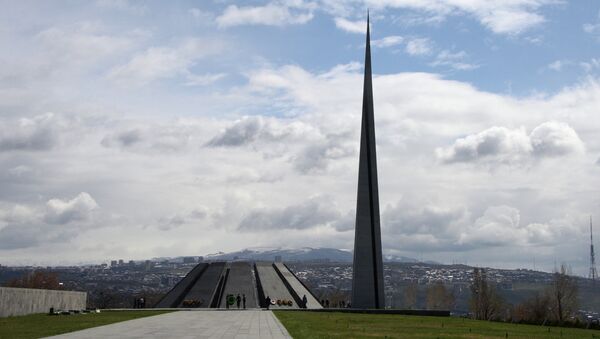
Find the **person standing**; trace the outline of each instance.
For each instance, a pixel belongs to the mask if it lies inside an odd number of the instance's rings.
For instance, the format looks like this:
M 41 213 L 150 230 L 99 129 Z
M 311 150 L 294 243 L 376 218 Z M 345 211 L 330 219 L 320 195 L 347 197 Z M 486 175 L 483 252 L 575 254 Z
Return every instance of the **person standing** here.
M 238 309 L 240 308 L 241 300 L 241 296 L 238 294 L 236 298 L 237 307 Z
M 306 295 L 303 295 L 302 301 L 303 303 L 303 307 L 306 308 L 307 308 L 307 299 Z
M 246 309 L 246 298 L 245 294 L 242 295 L 243 309 Z
M 266 305 L 267 311 L 270 307 L 271 303 L 271 299 L 268 295 L 265 300 L 266 301 Z

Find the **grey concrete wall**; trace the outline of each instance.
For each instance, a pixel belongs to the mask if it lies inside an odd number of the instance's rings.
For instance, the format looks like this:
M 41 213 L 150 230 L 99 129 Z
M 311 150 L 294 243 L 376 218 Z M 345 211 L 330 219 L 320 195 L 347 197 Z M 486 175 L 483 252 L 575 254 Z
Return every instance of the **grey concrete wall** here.
M 37 313 L 47 313 L 51 307 L 64 310 L 77 310 L 86 308 L 87 296 L 86 292 L 67 291 L 36 289 L 0 287 L 0 317 L 23 315 Z
M 302 299 L 305 295 L 307 298 L 307 308 L 312 309 L 321 309 L 322 307 L 320 303 L 315 298 L 298 279 L 283 263 L 275 263 L 275 267 L 276 266 L 300 299 Z
M 287 288 L 284 284 L 272 265 L 272 263 L 264 263 L 256 263 L 257 272 L 256 272 L 260 279 L 265 297 L 269 296 L 271 300 L 283 299 L 284 300 L 290 300 L 294 301 L 293 306 L 282 306 L 272 305 L 269 307 L 273 309 L 284 308 L 299 308 L 293 297 L 289 292 Z
M 252 270 L 252 267 L 249 262 L 231 262 L 230 272 L 223 295 L 232 294 L 236 296 L 238 295 L 246 295 L 246 308 L 254 308 L 259 307 L 256 288 L 256 284 Z M 226 298 L 223 297 L 219 304 L 221 308 L 226 308 Z M 237 308 L 235 304 L 232 308 Z

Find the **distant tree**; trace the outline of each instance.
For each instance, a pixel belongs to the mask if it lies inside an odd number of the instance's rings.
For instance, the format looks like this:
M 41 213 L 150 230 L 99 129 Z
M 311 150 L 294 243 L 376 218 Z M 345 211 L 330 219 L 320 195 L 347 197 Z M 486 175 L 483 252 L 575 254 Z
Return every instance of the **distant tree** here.
M 536 323 L 541 324 L 545 322 L 549 317 L 550 298 L 548 293 L 537 293 L 531 298 L 526 300 L 520 304 L 516 306 L 513 312 L 513 319 L 518 321 L 522 321 L 530 323 Z
M 427 287 L 427 294 L 426 303 L 428 309 L 439 310 L 450 310 L 454 308 L 455 301 L 455 297 L 453 293 L 446 288 L 442 282 L 437 282 Z
M 416 282 L 412 282 L 404 288 L 403 298 L 404 302 L 404 307 L 407 309 L 411 309 L 416 308 L 417 304 L 418 290 L 418 286 Z
M 346 291 L 342 290 L 342 288 L 339 284 L 337 285 L 336 285 L 334 289 L 328 291 L 324 294 L 322 299 L 325 299 L 330 301 L 330 307 L 341 307 L 342 303 L 347 303 L 350 299 L 350 294 Z M 300 299 L 302 296 L 301 294 Z
M 486 275 L 485 270 L 481 269 L 475 268 L 473 272 L 473 280 L 470 287 L 471 293 L 470 307 L 475 319 L 484 320 L 490 320 L 498 318 L 500 316 L 500 312 L 503 302 L 496 290 L 495 286 L 489 284 Z
M 7 287 L 29 288 L 36 289 L 45 289 L 56 290 L 63 289 L 59 282 L 57 274 L 52 272 L 38 271 L 34 271 L 24 275 L 19 278 L 15 278 L 8 281 L 6 284 Z
M 562 323 L 570 317 L 574 313 L 577 308 L 577 301 L 578 289 L 576 281 L 568 273 L 568 269 L 566 265 L 562 264 L 559 271 L 556 271 L 553 276 L 552 284 L 548 290 L 549 302 L 549 308 L 555 321 Z
M 122 303 L 125 298 L 112 291 L 108 290 L 94 290 L 89 292 L 89 297 L 88 302 L 90 307 L 103 309 L 110 308 L 124 307 L 123 303 Z

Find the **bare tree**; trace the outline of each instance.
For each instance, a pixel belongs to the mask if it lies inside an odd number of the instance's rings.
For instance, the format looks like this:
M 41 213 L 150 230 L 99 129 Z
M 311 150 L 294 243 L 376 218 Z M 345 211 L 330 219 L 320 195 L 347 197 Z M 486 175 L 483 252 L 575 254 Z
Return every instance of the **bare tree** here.
M 488 284 L 487 277 L 485 271 L 486 270 L 475 268 L 473 272 L 473 280 L 471 284 L 471 295 L 470 306 L 474 319 L 485 320 L 491 320 L 497 318 L 502 307 L 503 302 L 501 297 L 497 293 L 495 286 Z
M 568 269 L 566 265 L 562 264 L 559 271 L 554 272 L 552 285 L 549 287 L 548 293 L 550 300 L 550 309 L 555 321 L 562 323 L 570 317 L 577 308 L 577 302 L 578 288 L 574 279 L 568 273 Z
M 454 293 L 450 291 L 446 288 L 442 282 L 436 282 L 428 287 L 427 292 L 427 296 L 426 301 L 428 309 L 439 310 L 449 310 L 454 308 L 455 300 Z
M 523 321 L 531 323 L 536 323 L 540 324 L 547 320 L 549 316 L 549 312 L 550 298 L 548 293 L 537 293 L 531 298 L 526 300 L 520 304 L 515 307 L 514 311 L 513 318 L 518 321 Z
M 418 290 L 418 286 L 416 282 L 412 282 L 404 288 L 403 298 L 404 300 L 404 307 L 407 309 L 411 309 L 416 308 L 417 304 Z
M 59 282 L 58 277 L 56 273 L 40 271 L 33 271 L 22 276 L 22 277 L 13 279 L 7 282 L 5 286 L 9 287 L 30 288 L 35 289 L 43 289 L 58 290 L 62 288 Z

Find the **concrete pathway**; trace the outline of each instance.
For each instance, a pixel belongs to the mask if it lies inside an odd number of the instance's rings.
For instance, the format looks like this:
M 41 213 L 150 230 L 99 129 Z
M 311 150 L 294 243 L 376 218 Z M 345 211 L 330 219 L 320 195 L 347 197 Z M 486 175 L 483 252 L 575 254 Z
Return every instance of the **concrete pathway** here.
M 256 310 L 232 311 L 218 311 L 201 310 L 197 311 L 180 311 L 122 322 L 88 329 L 51 337 L 49 338 L 208 338 L 233 338 L 237 339 L 272 338 L 291 338 L 287 331 L 271 311 Z

